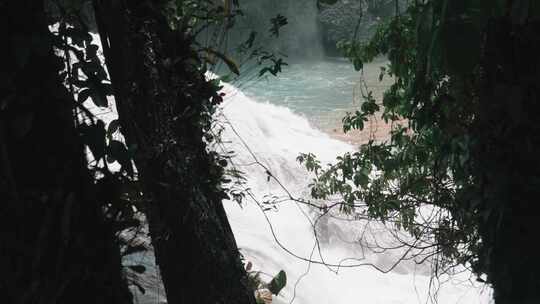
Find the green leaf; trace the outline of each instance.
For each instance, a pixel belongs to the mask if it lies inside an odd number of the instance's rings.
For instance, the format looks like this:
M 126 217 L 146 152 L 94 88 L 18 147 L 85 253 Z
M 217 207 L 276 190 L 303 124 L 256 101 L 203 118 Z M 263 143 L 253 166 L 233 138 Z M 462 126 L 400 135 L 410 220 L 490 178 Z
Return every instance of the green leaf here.
M 259 77 L 261 77 L 268 72 L 272 73 L 272 69 L 269 67 L 266 67 L 262 68 L 259 72 Z
M 245 270 L 246 272 L 250 272 L 252 268 L 253 264 L 252 266 L 252 262 L 248 262 L 246 265 Z
M 246 49 L 252 48 L 253 45 L 256 38 L 257 32 L 253 31 L 252 31 L 249 36 L 249 37 L 242 45 L 243 48 Z
M 104 125 L 103 121 L 100 120 L 99 119 L 95 125 L 85 125 L 81 126 L 81 131 L 83 138 L 84 142 L 87 144 L 97 162 L 105 155 L 105 146 L 106 148 L 105 139 L 105 132 Z
M 106 155 L 106 159 L 107 163 L 111 164 L 112 163 L 116 162 L 116 159 L 113 157 L 109 155 Z
M 369 176 L 362 171 L 358 171 L 354 176 L 354 182 L 355 186 L 366 186 L 369 182 Z
M 117 160 L 120 164 L 123 170 L 127 172 L 129 176 L 133 177 L 134 172 L 132 164 L 130 155 L 126 147 L 121 141 L 111 140 L 109 144 L 107 154 L 111 157 Z
M 86 52 L 87 58 L 93 58 L 97 56 L 97 52 L 99 48 L 97 45 L 93 44 L 89 44 L 86 48 Z
M 119 130 L 120 124 L 118 119 L 114 119 L 116 120 L 111 121 L 108 126 L 107 133 L 107 134 L 109 137 L 117 131 Z
M 363 62 L 358 58 L 354 58 L 353 61 L 354 68 L 356 71 L 360 71 L 363 67 Z
M 83 103 L 90 97 L 90 93 L 91 93 L 90 89 L 82 89 L 78 94 L 77 99 L 78 103 L 82 104 Z
M 87 32 L 77 27 L 66 28 L 61 34 L 65 35 L 71 38 L 72 39 L 72 43 L 80 47 L 82 47 L 84 42 L 88 42 L 92 41 L 92 39 L 91 35 Z
M 287 282 L 286 274 L 282 269 L 270 282 L 268 286 L 269 291 L 274 295 L 278 295 L 280 291 L 284 288 Z
M 99 107 L 108 107 L 108 102 L 106 96 L 102 90 L 101 91 L 99 87 L 94 89 L 91 92 L 91 97 L 94 104 Z
M 288 22 L 287 18 L 279 14 L 276 17 L 272 18 L 271 19 L 271 27 L 270 31 L 272 36 L 278 37 L 280 28 L 288 24 Z
M 88 87 L 90 96 L 94 104 L 99 107 L 108 107 L 107 95 L 111 95 L 112 93 L 111 85 L 107 83 L 102 82 L 99 78 L 94 75 L 88 75 Z

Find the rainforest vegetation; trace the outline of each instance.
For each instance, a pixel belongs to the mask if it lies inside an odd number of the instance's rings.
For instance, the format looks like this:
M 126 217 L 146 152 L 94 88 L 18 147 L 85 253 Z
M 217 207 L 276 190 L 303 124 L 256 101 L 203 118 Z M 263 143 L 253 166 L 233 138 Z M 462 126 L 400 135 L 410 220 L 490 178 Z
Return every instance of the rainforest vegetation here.
M 400 260 L 431 264 L 433 278 L 465 268 L 479 283 L 492 288 L 494 304 L 540 303 L 540 262 L 534 246 L 538 233 L 536 200 L 540 195 L 540 104 L 540 3 L 534 0 L 145 0 L 136 1 L 106 0 L 0 0 L 0 8 L 0 166 L 0 299 L 5 303 L 141 303 L 142 295 L 162 290 L 165 303 L 278 303 L 283 289 L 292 285 L 285 270 L 269 274 L 255 270 L 239 249 L 223 201 L 245 204 L 255 197 L 245 186 L 244 172 L 235 168 L 234 152 L 216 148 L 225 146 L 218 114 L 227 96 L 223 83 L 280 76 L 283 70 L 298 60 L 345 60 L 361 76 L 370 62 L 383 59 L 377 79 L 390 82 L 379 99 L 369 84 L 360 80 L 362 103 L 342 118 L 343 132 L 367 132 L 374 118 L 391 126 L 384 138 L 371 137 L 327 165 L 310 151 L 298 155 L 295 161 L 307 169 L 303 180 L 310 193 L 301 198 L 288 194 L 289 199 L 325 214 L 335 211 L 344 217 L 372 220 L 408 235 L 396 245 L 406 251 Z M 147 283 L 149 269 L 132 256 L 151 251 L 158 271 L 158 286 Z M 256 164 L 263 167 L 267 178 L 288 187 L 250 151 Z M 118 115 L 106 121 L 98 114 L 111 109 Z M 278 202 L 267 201 L 263 212 L 277 209 Z

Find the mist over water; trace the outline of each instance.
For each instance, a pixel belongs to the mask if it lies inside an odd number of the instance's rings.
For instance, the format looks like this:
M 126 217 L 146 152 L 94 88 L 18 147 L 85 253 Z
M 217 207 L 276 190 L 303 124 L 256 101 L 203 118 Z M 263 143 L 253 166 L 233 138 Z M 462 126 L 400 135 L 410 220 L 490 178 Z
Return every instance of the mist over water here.
M 318 11 L 314 0 L 294 0 L 290 1 L 278 0 L 249 0 L 241 3 L 241 8 L 245 15 L 235 19 L 235 26 L 232 31 L 231 35 L 234 41 L 239 41 L 248 37 L 251 31 L 257 32 L 257 35 L 267 49 L 284 54 L 292 59 L 311 59 L 320 58 L 324 55 L 323 50 L 321 32 L 317 20 Z M 279 37 L 274 38 L 270 38 L 271 19 L 279 14 L 287 18 L 288 24 L 281 28 L 279 32 Z
M 266 101 L 276 105 L 285 106 L 297 114 L 306 117 L 314 127 L 327 132 L 331 132 L 335 129 L 341 129 L 341 120 L 347 112 L 353 112 L 358 109 L 363 101 L 362 94 L 363 84 L 368 85 L 375 98 L 382 99 L 382 92 L 390 86 L 391 82 L 389 78 L 379 81 L 380 68 L 387 65 L 387 60 L 383 58 L 378 59 L 374 62 L 365 64 L 363 73 L 356 72 L 351 63 L 346 59 L 337 59 L 321 58 L 323 59 L 293 62 L 283 68 L 282 72 L 277 77 L 269 76 L 262 79 L 255 79 L 240 83 L 243 92 L 248 96 L 260 101 Z

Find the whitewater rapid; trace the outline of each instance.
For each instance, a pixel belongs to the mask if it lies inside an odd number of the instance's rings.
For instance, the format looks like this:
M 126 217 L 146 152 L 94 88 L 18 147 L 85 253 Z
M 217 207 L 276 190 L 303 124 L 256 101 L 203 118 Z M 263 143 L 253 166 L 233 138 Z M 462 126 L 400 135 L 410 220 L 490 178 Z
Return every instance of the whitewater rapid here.
M 244 172 L 252 198 L 248 197 L 240 205 L 232 200 L 224 202 L 227 213 L 239 247 L 246 260 L 252 262 L 254 269 L 262 271 L 264 280 L 283 269 L 289 278 L 286 288 L 274 299 L 274 303 L 319 304 L 380 303 L 426 303 L 435 296 L 438 303 L 490 303 L 489 288 L 474 286 L 468 272 L 449 279 L 435 290 L 438 282 L 430 281 L 429 266 L 406 263 L 385 274 L 367 266 L 351 268 L 328 267 L 302 260 L 303 258 L 337 264 L 345 258 L 356 258 L 342 263 L 348 265 L 362 261 L 371 262 L 384 269 L 389 268 L 396 260 L 396 254 L 368 254 L 357 242 L 363 223 L 344 221 L 323 217 L 318 223 L 317 231 L 321 249 L 316 246 L 312 223 L 318 216 L 318 211 L 286 199 L 290 194 L 295 197 L 309 198 L 308 185 L 313 177 L 295 160 L 299 153 L 315 153 L 323 163 L 333 161 L 337 155 L 354 150 L 352 146 L 332 138 L 311 126 L 307 119 L 296 114 L 287 108 L 251 98 L 231 85 L 223 84 L 226 98 L 217 117 L 224 128 L 222 151 L 236 151 L 231 163 L 235 168 Z M 270 197 L 284 198 L 276 208 L 264 211 L 267 206 L 262 203 Z
M 345 258 L 353 258 L 375 264 L 385 269 L 392 265 L 396 259 L 395 254 L 367 254 L 357 242 L 358 236 L 366 227 L 362 223 L 323 218 L 318 221 L 317 232 L 321 248 L 314 250 L 315 238 L 312 223 L 318 216 L 317 212 L 289 200 L 282 201 L 277 208 L 264 212 L 259 204 L 273 196 L 281 198 L 291 195 L 300 198 L 309 198 L 308 185 L 312 177 L 296 160 L 297 154 L 310 152 L 316 154 L 323 163 L 333 161 L 337 155 L 355 150 L 353 146 L 332 138 L 312 126 L 307 119 L 292 112 L 289 108 L 272 104 L 252 93 L 250 98 L 230 84 L 222 83 L 225 100 L 216 116 L 223 129 L 223 137 L 222 152 L 235 151 L 232 164 L 244 172 L 248 188 L 255 199 L 247 197 L 241 205 L 233 201 L 225 201 L 224 205 L 238 245 L 246 261 L 252 262 L 254 270 L 262 271 L 261 277 L 268 280 L 280 270 L 285 270 L 289 282 L 279 296 L 273 298 L 273 303 L 318 304 L 347 304 L 354 303 L 377 304 L 412 304 L 433 302 L 428 266 L 405 263 L 385 274 L 367 266 L 352 268 L 335 268 L 307 262 L 303 258 L 337 264 Z M 302 67 L 292 79 L 282 78 L 285 85 L 282 93 L 285 98 L 291 97 L 292 88 L 286 85 L 300 84 L 318 96 L 328 94 L 341 96 L 343 103 L 349 91 L 344 88 L 351 85 L 348 74 L 340 75 L 346 69 L 341 65 L 321 63 L 320 67 L 309 64 L 311 76 L 304 84 L 306 66 Z M 473 288 L 469 273 L 465 272 L 441 285 L 436 295 L 436 302 L 442 304 L 458 303 L 463 304 L 478 304 L 491 303 L 490 290 L 479 285 Z M 152 250 L 124 257 L 124 264 L 140 264 L 146 266 L 146 272 L 139 279 L 146 291 L 144 295 L 132 286 L 136 304 L 167 303 Z M 118 117 L 114 98 L 108 97 L 110 106 L 105 109 L 95 108 L 89 100 L 85 104 L 96 116 L 108 124 Z M 343 265 L 356 264 L 358 260 L 346 260 Z M 371 233 L 384 235 L 384 231 L 370 229 Z M 336 107 L 335 100 L 327 99 L 330 107 Z M 273 98 L 272 102 L 277 102 L 274 92 L 264 98 Z M 150 239 L 142 237 L 140 241 L 149 245 Z M 276 179 L 268 178 L 267 168 Z M 307 102 L 320 102 L 305 96 Z M 119 169 L 119 164 L 112 164 L 110 168 Z M 94 43 L 100 44 L 96 35 Z

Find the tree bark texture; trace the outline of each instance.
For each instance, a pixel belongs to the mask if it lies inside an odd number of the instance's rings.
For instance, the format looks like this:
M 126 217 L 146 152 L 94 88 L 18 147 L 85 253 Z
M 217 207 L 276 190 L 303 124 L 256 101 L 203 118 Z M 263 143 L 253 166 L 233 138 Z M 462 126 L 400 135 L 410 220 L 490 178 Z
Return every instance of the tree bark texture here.
M 483 244 L 482 258 L 486 261 L 488 279 L 493 285 L 496 304 L 525 304 L 540 303 L 540 281 L 538 277 L 540 266 L 536 245 L 538 239 L 540 218 L 537 207 L 540 196 L 540 125 L 538 121 L 540 114 L 540 22 L 515 23 L 509 18 L 498 18 L 489 24 L 484 43 L 484 53 L 481 65 L 482 71 L 479 124 L 476 136 L 479 142 L 480 150 L 477 155 L 480 166 L 479 172 L 485 172 L 479 179 L 483 185 L 485 223 L 480 226 Z
M 102 210 L 96 196 L 98 192 L 89 171 L 84 152 L 84 146 L 76 129 L 73 114 L 74 100 L 63 85 L 59 73 L 63 68 L 63 60 L 53 54 L 51 35 L 48 29 L 43 7 L 43 1 L 23 0 L 0 3 L 0 30 L 3 43 L 0 49 L 0 277 L 0 303 L 131 303 L 131 295 L 123 278 L 119 250 L 111 225 L 105 221 Z
M 222 205 L 223 194 L 220 188 L 223 169 L 215 165 L 215 156 L 209 152 L 203 138 L 204 122 L 211 119 L 208 106 L 213 90 L 206 81 L 196 62 L 198 55 L 193 51 L 191 38 L 171 30 L 165 18 L 159 1 L 130 1 L 113 3 L 106 1 L 95 1 L 99 29 L 114 89 L 120 123 L 128 145 L 136 148 L 134 157 L 139 178 L 144 186 L 145 196 L 150 201 L 146 212 L 157 263 L 159 267 L 169 303 L 217 303 L 230 304 L 255 303 L 252 291 L 248 288 L 246 275 L 241 263 L 237 246 Z

